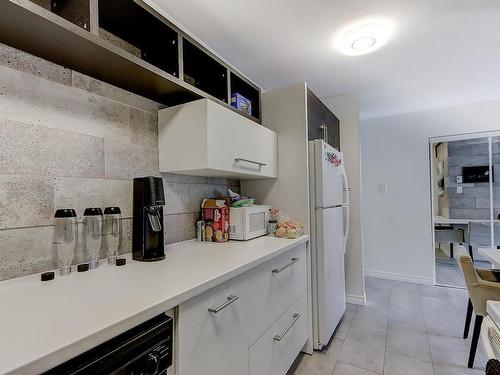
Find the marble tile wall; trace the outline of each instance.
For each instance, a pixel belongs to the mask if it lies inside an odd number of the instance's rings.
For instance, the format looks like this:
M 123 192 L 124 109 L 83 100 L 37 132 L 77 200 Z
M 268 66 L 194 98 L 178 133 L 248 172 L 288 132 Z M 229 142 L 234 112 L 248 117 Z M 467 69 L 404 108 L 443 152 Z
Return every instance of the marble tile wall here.
M 462 167 L 467 166 L 473 166 L 488 165 L 489 161 L 488 138 L 478 138 L 469 140 L 453 141 L 448 143 L 448 154 L 449 194 L 450 218 L 486 219 L 486 223 L 475 223 L 470 225 L 470 241 L 473 246 L 475 255 L 477 251 L 477 247 L 491 245 L 490 226 L 488 222 L 490 215 L 490 194 L 489 183 L 482 183 L 464 184 L 462 193 L 457 193 L 457 188 L 456 177 L 462 175 Z M 492 141 L 492 160 L 494 168 L 493 199 L 495 219 L 500 213 L 500 144 L 499 139 L 495 137 Z M 495 222 L 494 227 L 495 245 L 500 245 L 500 225 Z
M 460 218 L 489 219 L 490 215 L 489 205 L 490 203 L 489 183 L 484 183 L 464 184 L 462 193 L 457 193 L 457 188 L 456 177 L 462 175 L 462 167 L 467 166 L 475 166 L 488 165 L 489 161 L 488 141 L 487 138 L 479 138 L 475 139 L 449 142 L 448 147 L 449 200 L 450 214 L 450 218 Z M 494 202 L 494 216 L 500 215 L 500 142 L 495 137 L 492 144 L 492 160 L 494 168 L 494 182 L 493 186 Z
M 239 192 L 239 181 L 205 177 L 197 177 L 158 173 L 157 114 L 162 105 L 4 45 L 0 45 L 0 280 L 54 269 L 56 265 L 52 243 L 52 219 L 55 209 L 73 207 L 80 217 L 86 207 L 118 206 L 122 208 L 124 235 L 122 253 L 131 252 L 132 204 L 132 177 L 151 175 L 163 177 L 167 204 L 164 213 L 166 243 L 171 243 L 195 238 L 195 223 L 199 216 L 200 200 L 205 197 L 226 195 L 228 187 Z M 85 253 L 80 248 L 74 263 L 84 261 Z

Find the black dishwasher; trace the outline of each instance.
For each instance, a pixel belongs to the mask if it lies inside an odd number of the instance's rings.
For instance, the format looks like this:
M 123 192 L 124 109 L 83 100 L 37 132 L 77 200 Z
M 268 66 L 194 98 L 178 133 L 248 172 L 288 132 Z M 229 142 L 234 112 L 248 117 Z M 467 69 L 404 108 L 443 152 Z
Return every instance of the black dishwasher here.
M 172 363 L 173 335 L 173 319 L 166 315 L 162 314 L 90 350 L 60 365 L 44 374 L 51 375 L 130 375 L 164 375 Z

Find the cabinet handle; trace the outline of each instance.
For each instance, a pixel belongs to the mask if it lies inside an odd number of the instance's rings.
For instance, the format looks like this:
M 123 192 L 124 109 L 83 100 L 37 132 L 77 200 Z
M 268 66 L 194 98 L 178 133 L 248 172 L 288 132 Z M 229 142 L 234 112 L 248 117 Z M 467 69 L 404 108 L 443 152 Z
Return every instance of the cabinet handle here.
M 255 161 L 239 157 L 235 157 L 235 161 L 238 162 L 245 162 L 258 165 L 261 166 L 266 166 L 267 164 L 268 163 L 258 162 L 260 161 Z
M 221 305 L 217 307 L 212 307 L 208 309 L 209 312 L 217 314 L 219 312 L 237 300 L 238 300 L 239 297 L 234 295 L 231 295 L 227 297 L 227 301 Z
M 286 335 L 298 320 L 300 318 L 300 314 L 296 313 L 294 314 L 293 315 L 293 320 L 281 335 L 275 335 L 274 338 L 275 341 L 281 341 Z
M 279 273 L 291 266 L 295 263 L 300 260 L 299 258 L 295 257 L 293 257 L 289 263 L 284 266 L 280 268 L 276 268 L 272 270 L 272 273 Z

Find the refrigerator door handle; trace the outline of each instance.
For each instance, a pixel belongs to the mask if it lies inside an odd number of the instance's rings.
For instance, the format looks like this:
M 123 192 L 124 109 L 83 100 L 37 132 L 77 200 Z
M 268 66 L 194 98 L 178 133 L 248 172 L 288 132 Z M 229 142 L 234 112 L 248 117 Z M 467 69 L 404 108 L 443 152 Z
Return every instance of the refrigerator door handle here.
M 350 228 L 350 219 L 349 202 L 350 204 L 349 195 L 349 186 L 347 176 L 344 169 L 343 173 L 342 174 L 344 181 L 346 195 L 346 199 L 344 204 L 343 205 L 343 209 L 347 210 L 346 211 L 346 222 L 344 228 L 343 241 L 344 249 L 344 253 L 348 252 L 347 251 L 347 242 L 349 234 Z

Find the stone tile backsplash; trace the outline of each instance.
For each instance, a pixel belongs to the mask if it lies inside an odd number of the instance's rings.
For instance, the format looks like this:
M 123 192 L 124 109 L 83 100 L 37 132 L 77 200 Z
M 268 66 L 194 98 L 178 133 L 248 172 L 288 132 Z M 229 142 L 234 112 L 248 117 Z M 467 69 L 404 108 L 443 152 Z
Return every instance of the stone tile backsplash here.
M 239 181 L 215 178 L 166 174 L 160 174 L 158 168 L 157 111 L 164 106 L 126 91 L 4 45 L 0 44 L 0 176 L 0 280 L 12 278 L 56 268 L 56 261 L 52 245 L 52 228 L 54 209 L 74 207 L 80 217 L 86 207 L 118 206 L 122 208 L 124 237 L 121 253 L 131 252 L 132 230 L 132 177 L 154 175 L 163 178 L 167 205 L 164 209 L 165 234 L 166 242 L 171 243 L 195 238 L 195 223 L 199 217 L 201 198 L 225 195 L 228 187 L 239 192 Z M 74 263 L 85 261 L 85 255 L 80 248 Z

